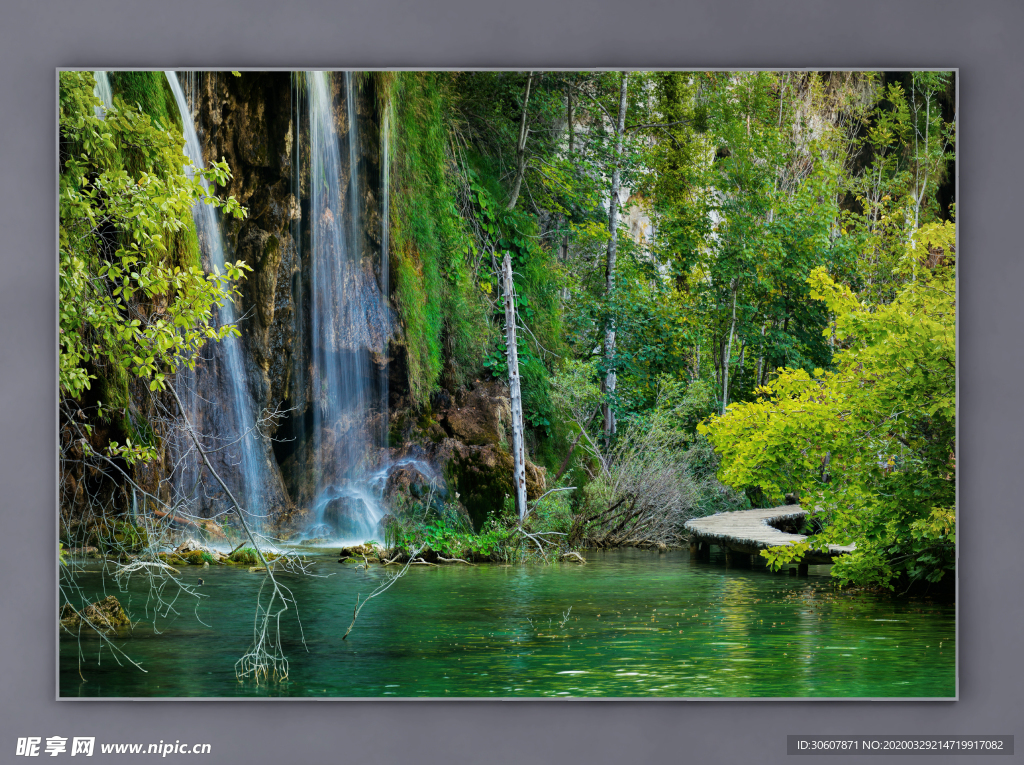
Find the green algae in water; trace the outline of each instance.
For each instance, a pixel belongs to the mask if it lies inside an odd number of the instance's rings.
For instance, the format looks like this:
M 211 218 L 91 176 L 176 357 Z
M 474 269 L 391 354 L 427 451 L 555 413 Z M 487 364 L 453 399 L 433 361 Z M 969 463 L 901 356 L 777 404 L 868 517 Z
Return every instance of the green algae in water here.
M 234 567 L 212 567 L 202 571 L 204 599 L 196 612 L 179 601 L 177 618 L 159 620 L 155 635 L 141 580 L 117 596 L 134 618 L 144 620 L 120 646 L 149 672 L 115 664 L 96 638 L 61 637 L 61 695 L 65 697 L 234 697 L 257 696 L 346 697 L 948 697 L 955 696 L 955 606 L 835 591 L 826 577 L 799 579 L 762 570 L 737 570 L 690 561 L 686 552 L 653 553 L 635 550 L 589 551 L 587 565 L 414 567 L 386 593 L 367 604 L 347 641 L 340 640 L 350 621 L 356 594 L 367 595 L 384 572 L 378 567 L 367 571 L 338 564 L 333 556 L 319 559 L 320 579 L 281 575 L 298 599 L 307 652 L 294 619 L 284 621 L 284 647 L 292 668 L 288 682 L 258 685 L 234 679 L 234 664 L 251 643 L 254 602 L 262 577 Z M 84 592 L 101 594 L 103 585 L 98 573 L 83 575 Z

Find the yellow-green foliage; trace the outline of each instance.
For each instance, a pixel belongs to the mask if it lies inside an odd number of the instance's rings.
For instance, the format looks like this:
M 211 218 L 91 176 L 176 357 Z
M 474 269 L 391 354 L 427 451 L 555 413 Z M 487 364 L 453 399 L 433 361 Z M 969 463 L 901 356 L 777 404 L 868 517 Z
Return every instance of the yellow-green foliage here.
M 180 133 L 160 127 L 160 121 L 132 107 L 118 96 L 103 118 L 95 116 L 94 78 L 90 72 L 60 73 L 60 227 L 59 232 L 60 318 L 60 387 L 63 394 L 76 399 L 100 379 L 99 402 L 105 407 L 125 405 L 129 379 L 142 378 L 152 390 L 162 389 L 167 376 L 180 365 L 191 363 L 192 354 L 206 341 L 237 330 L 232 327 L 211 327 L 214 306 L 235 291 L 230 283 L 240 277 L 245 264 L 227 264 L 227 274 L 205 275 L 198 264 L 198 246 L 195 240 L 192 207 L 198 200 L 224 207 L 225 213 L 242 217 L 246 212 L 232 199 L 208 198 L 199 177 L 187 178 Z M 151 458 L 153 453 L 127 441 L 123 447 L 112 442 L 108 451 L 131 461 Z M 230 176 L 225 163 L 214 163 L 202 173 L 208 180 L 224 184 Z
M 722 455 L 721 480 L 737 487 L 757 485 L 771 495 L 797 489 L 809 509 L 817 509 L 824 528 L 814 544 L 856 544 L 857 551 L 840 559 L 832 571 L 843 581 L 888 586 L 899 576 L 936 582 L 955 567 L 955 512 L 956 388 L 954 228 L 950 223 L 925 225 L 914 236 L 915 247 L 905 248 L 901 265 L 912 278 L 889 305 L 863 304 L 848 287 L 835 283 L 822 268 L 810 276 L 811 296 L 823 302 L 835 316 L 836 340 L 845 347 L 836 356 L 836 371 L 783 369 L 769 386 L 760 389 L 758 401 L 732 404 L 725 415 L 700 427 Z
M 129 107 L 136 107 L 151 118 L 155 125 L 178 132 L 182 129 L 180 117 L 165 73 L 158 71 L 114 71 L 109 74 L 112 92 Z M 193 217 L 181 221 L 186 225 L 180 230 L 168 235 L 168 246 L 172 263 L 183 268 L 191 266 L 201 268 L 201 255 Z M 144 159 L 140 152 L 130 147 L 119 148 L 119 157 L 124 168 L 134 174 L 146 169 Z
M 473 241 L 456 203 L 459 195 L 456 183 L 441 74 L 408 72 L 381 78 L 383 109 L 391 109 L 392 157 L 390 212 L 390 264 L 396 305 L 405 327 L 411 392 L 416 401 L 424 404 L 436 386 L 447 361 L 454 384 L 458 384 L 477 369 L 487 336 L 487 326 L 467 261 L 473 250 Z

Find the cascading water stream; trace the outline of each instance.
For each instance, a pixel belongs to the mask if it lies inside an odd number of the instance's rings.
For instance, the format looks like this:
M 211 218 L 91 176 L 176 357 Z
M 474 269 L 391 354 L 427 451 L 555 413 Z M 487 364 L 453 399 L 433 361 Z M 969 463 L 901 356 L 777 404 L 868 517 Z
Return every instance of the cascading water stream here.
M 94 88 L 94 95 L 100 99 L 102 106 L 94 108 L 96 116 L 101 118 L 105 117 L 105 112 L 112 107 L 112 90 L 109 78 L 106 71 L 98 71 L 93 72 L 96 84 Z
M 380 375 L 375 375 L 370 352 L 383 355 L 390 335 L 390 317 L 370 260 L 362 257 L 357 115 L 352 75 L 345 73 L 348 156 L 348 199 L 342 200 L 344 170 L 339 143 L 329 76 L 323 72 L 306 72 L 310 166 L 311 318 L 312 380 L 316 491 L 309 534 L 361 542 L 377 536 L 384 512 L 376 485 L 386 434 L 386 412 Z
M 197 392 L 195 374 L 186 374 L 177 382 L 182 399 L 190 410 L 191 423 L 199 428 L 200 434 L 213 447 L 227 452 L 225 462 L 235 468 L 236 476 L 221 476 L 241 489 L 239 499 L 244 505 L 248 522 L 254 531 L 262 533 L 267 514 L 266 499 L 269 495 L 264 456 L 260 441 L 262 436 L 256 426 L 255 405 L 246 382 L 242 345 L 238 337 L 230 335 L 219 342 L 208 345 L 214 369 L 212 391 L 204 388 L 202 396 Z M 192 209 L 202 251 L 208 259 L 210 269 L 225 273 L 225 256 L 223 239 L 215 207 L 200 202 Z M 185 153 L 193 164 L 187 170 L 191 178 L 196 169 L 203 168 L 202 150 L 188 104 L 175 71 L 165 71 L 179 111 L 185 143 Z M 233 301 L 227 300 L 219 306 L 218 319 L 220 325 L 235 324 L 238 319 Z M 208 182 L 203 179 L 204 189 L 209 193 Z

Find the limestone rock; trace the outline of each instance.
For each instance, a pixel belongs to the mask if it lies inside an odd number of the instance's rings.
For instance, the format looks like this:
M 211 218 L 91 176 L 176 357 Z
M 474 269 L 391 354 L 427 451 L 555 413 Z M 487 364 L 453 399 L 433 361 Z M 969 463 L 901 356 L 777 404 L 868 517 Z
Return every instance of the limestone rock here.
M 500 382 L 477 382 L 470 390 L 463 389 L 458 391 L 450 406 L 443 411 L 440 423 L 449 436 L 466 444 L 479 446 L 499 444 L 507 441 L 506 431 L 511 419 L 511 412 L 507 390 Z
M 116 597 L 112 595 L 90 605 L 78 612 L 69 603 L 65 603 L 61 610 L 60 617 L 60 622 L 62 626 L 71 631 L 87 630 L 94 628 L 101 633 L 109 635 L 131 628 L 131 621 Z

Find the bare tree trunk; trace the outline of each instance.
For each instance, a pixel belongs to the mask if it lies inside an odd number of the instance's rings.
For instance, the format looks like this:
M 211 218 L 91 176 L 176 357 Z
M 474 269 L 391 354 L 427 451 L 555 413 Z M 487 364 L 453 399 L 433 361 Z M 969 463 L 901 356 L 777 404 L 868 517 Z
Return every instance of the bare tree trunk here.
M 759 347 L 757 363 L 757 371 L 755 387 L 758 387 L 762 385 L 762 375 L 764 356 L 763 358 L 764 350 L 765 324 L 762 324 L 761 329 L 761 335 L 762 339 Z
M 262 565 L 266 568 L 268 577 L 276 584 L 272 571 L 264 557 L 261 547 L 250 529 L 245 517 L 245 512 L 242 508 L 225 482 L 211 464 L 206 450 L 202 445 L 191 423 L 187 418 L 183 404 L 173 385 L 166 386 L 173 396 L 178 406 L 179 412 L 186 431 L 206 467 L 228 496 L 246 535 L 253 547 Z
M 914 221 L 914 230 L 916 231 L 919 225 L 920 210 L 928 183 L 928 165 L 925 163 L 924 177 L 921 183 L 919 194 L 917 188 L 915 188 Z M 926 104 L 925 161 L 928 162 L 928 157 L 930 134 L 930 93 L 928 93 Z M 915 155 L 917 155 L 917 128 L 915 124 Z M 919 168 L 921 162 L 918 156 L 915 156 L 915 160 Z M 916 173 L 917 168 L 915 168 L 915 177 Z
M 525 519 L 527 507 L 523 413 L 516 340 L 516 315 L 514 301 L 514 287 L 510 254 L 505 253 L 502 264 L 502 273 L 506 328 L 506 342 L 512 422 L 513 485 L 515 492 L 516 509 L 520 523 Z
M 616 130 L 615 163 L 613 168 L 608 221 L 609 238 L 606 263 L 606 298 L 610 300 L 614 291 L 617 250 L 617 228 L 622 146 L 627 105 L 627 72 L 622 72 Z M 614 320 L 610 315 L 606 323 L 604 347 L 606 364 L 605 376 L 602 385 L 605 401 L 603 406 L 604 432 L 605 440 L 609 442 L 616 431 L 616 422 L 611 400 L 616 388 L 616 374 L 614 364 L 616 329 Z
M 531 70 L 528 76 L 522 109 L 520 127 L 516 153 L 516 174 L 510 199 L 506 209 L 511 210 L 515 208 L 520 192 L 525 169 L 526 159 L 525 151 L 528 132 L 527 125 L 528 103 L 534 74 Z
M 568 150 L 568 154 L 571 158 L 574 152 L 574 126 L 573 103 L 572 87 L 568 83 L 566 87 L 567 107 Z
M 728 342 L 723 360 L 723 390 L 722 413 L 724 416 L 728 403 L 729 373 L 729 366 L 733 339 L 736 322 L 736 315 L 738 284 L 734 278 L 732 285 L 733 300 L 732 313 L 732 317 Z
M 567 83 L 566 88 L 567 110 L 568 148 L 568 155 L 570 162 L 572 162 L 574 151 L 573 98 L 571 86 Z M 561 216 L 561 223 L 564 227 L 563 240 L 561 245 L 560 260 L 564 263 L 568 261 L 569 253 L 569 229 L 566 221 L 566 217 L 563 213 Z M 569 297 L 569 289 L 565 286 L 562 296 L 563 300 L 567 301 Z
M 550 483 L 557 485 L 558 481 L 564 474 L 570 465 L 571 459 L 577 447 L 586 435 L 586 430 L 601 409 L 595 409 L 589 418 L 584 422 L 577 422 L 580 428 L 580 432 L 575 436 L 568 453 L 564 459 L 558 471 Z

